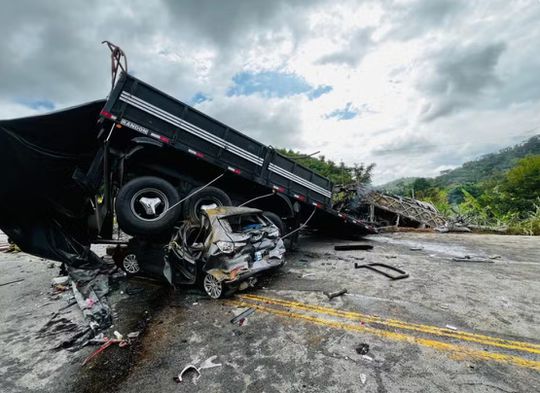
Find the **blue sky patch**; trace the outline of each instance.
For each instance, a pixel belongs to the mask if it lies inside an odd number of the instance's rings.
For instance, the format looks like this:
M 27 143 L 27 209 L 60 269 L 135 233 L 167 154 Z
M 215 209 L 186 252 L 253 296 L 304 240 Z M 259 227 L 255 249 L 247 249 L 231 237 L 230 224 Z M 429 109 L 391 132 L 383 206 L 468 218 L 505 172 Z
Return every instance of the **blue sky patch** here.
M 250 95 L 259 94 L 267 98 L 281 98 L 301 94 L 306 94 L 311 101 L 332 90 L 332 86 L 319 86 L 315 88 L 312 86 L 302 77 L 292 73 L 284 73 L 275 71 L 253 72 L 248 72 L 244 71 L 236 74 L 232 79 L 234 84 L 227 92 L 228 96 Z
M 333 90 L 332 86 L 326 85 L 321 85 L 307 93 L 309 100 L 313 100 L 318 98 L 324 94 L 326 94 Z
M 246 95 L 250 95 L 258 93 L 265 97 L 278 97 L 280 98 L 303 93 L 309 92 L 312 88 L 304 79 L 294 74 L 283 73 L 272 71 L 258 72 L 260 73 L 246 72 L 240 72 L 233 77 L 234 86 L 230 88 L 227 94 L 231 96 Z
M 352 107 L 352 103 L 348 102 L 343 109 L 337 109 L 326 115 L 325 114 L 325 118 L 329 119 L 330 118 L 335 118 L 338 120 L 349 120 L 354 118 L 358 115 L 358 111 L 354 108 Z
M 50 100 L 44 99 L 18 99 L 17 101 L 18 103 L 35 110 L 53 110 L 55 107 L 54 103 Z
M 188 103 L 193 106 L 209 100 L 209 97 L 204 94 L 200 92 L 197 92 L 196 94 L 189 99 Z

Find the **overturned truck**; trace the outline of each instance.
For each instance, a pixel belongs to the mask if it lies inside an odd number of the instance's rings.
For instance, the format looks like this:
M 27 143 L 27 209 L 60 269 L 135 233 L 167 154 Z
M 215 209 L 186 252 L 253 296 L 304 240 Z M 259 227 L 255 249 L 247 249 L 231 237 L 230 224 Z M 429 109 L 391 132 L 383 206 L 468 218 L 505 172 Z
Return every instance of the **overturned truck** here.
M 344 233 L 373 233 L 375 229 L 358 218 L 332 208 L 333 185 L 330 181 L 291 159 L 124 72 L 106 99 L 35 117 L 0 121 L 0 160 L 4 173 L 0 195 L 0 228 L 24 251 L 40 256 L 64 262 L 74 276 L 81 271 L 94 273 L 79 275 L 80 282 L 89 283 L 104 270 L 103 262 L 89 250 L 92 243 L 114 243 L 119 241 L 114 235 L 115 221 L 122 231 L 132 236 L 140 249 L 154 245 L 169 246 L 185 222 L 198 223 L 201 228 L 205 210 L 231 206 L 244 206 L 257 209 L 278 232 L 288 248 L 297 241 L 298 229 L 308 222 L 313 227 Z M 252 251 L 248 268 L 257 262 L 258 255 Z M 224 268 L 225 276 L 213 270 L 214 277 L 224 277 L 231 272 Z M 194 281 L 193 274 L 184 274 L 184 279 Z M 272 249 L 282 249 L 274 241 Z

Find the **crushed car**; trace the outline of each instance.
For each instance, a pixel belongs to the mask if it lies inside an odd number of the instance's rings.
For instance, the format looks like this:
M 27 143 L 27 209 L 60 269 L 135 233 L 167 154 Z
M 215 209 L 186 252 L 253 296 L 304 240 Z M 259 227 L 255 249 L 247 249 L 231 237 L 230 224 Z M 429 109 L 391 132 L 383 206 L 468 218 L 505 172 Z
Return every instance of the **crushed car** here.
M 215 299 L 228 296 L 240 289 L 245 289 L 255 284 L 258 275 L 269 270 L 277 268 L 284 264 L 285 247 L 278 227 L 258 209 L 243 207 L 213 207 L 202 210 L 200 223 L 185 221 L 175 229 L 171 240 L 166 244 L 152 244 L 134 237 L 126 247 L 118 246 L 113 257 L 120 267 L 129 274 L 149 274 L 158 277 L 166 277 L 173 285 L 184 284 L 192 285 L 199 284 L 208 296 Z

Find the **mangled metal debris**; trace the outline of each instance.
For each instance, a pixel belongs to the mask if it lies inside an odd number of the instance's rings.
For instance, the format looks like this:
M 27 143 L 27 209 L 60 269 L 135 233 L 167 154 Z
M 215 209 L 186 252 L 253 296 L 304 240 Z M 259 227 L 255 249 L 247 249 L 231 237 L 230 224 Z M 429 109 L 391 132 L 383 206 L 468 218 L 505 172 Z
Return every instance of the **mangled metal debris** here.
M 278 227 L 265 217 L 261 210 L 243 207 L 221 207 L 202 210 L 200 223 L 196 224 L 190 221 L 183 222 L 174 232 L 169 244 L 140 244 L 133 240 L 123 254 L 136 256 L 141 271 L 166 277 L 171 284 L 193 284 L 200 281 L 205 292 L 213 299 L 229 295 L 239 289 L 247 289 L 255 284 L 257 275 L 269 270 L 280 267 L 284 264 L 285 247 Z M 150 249 L 156 252 L 148 253 Z
M 446 228 L 447 231 L 449 227 L 448 221 L 432 204 L 414 199 L 395 195 L 386 194 L 363 185 L 353 185 L 345 187 L 340 187 L 339 190 L 344 197 L 334 207 L 335 209 L 364 218 L 370 223 L 379 227 L 403 226 L 414 227 Z
M 408 278 L 410 275 L 401 269 L 382 263 L 375 263 L 361 264 L 355 263 L 355 269 L 365 268 L 374 271 L 387 277 L 393 280 L 398 280 Z M 400 273 L 397 275 L 393 275 L 380 269 L 375 268 L 377 267 L 381 267 Z

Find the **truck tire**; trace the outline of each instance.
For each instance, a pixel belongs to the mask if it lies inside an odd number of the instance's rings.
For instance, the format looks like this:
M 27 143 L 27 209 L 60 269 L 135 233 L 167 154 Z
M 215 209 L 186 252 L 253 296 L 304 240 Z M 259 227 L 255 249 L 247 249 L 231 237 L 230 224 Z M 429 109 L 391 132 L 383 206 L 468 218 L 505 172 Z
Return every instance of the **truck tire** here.
M 183 203 L 183 218 L 199 224 L 201 213 L 201 206 L 215 204 L 218 206 L 232 206 L 232 202 L 229 196 L 222 190 L 216 187 L 209 186 L 191 197 Z M 193 193 L 201 187 L 192 190 L 190 193 Z
M 172 228 L 177 221 L 180 209 L 176 208 L 169 210 L 168 209 L 179 201 L 179 195 L 175 188 L 168 182 L 158 177 L 146 176 L 136 178 L 128 182 L 120 190 L 116 199 L 115 206 L 118 224 L 123 231 L 130 235 L 159 235 Z

